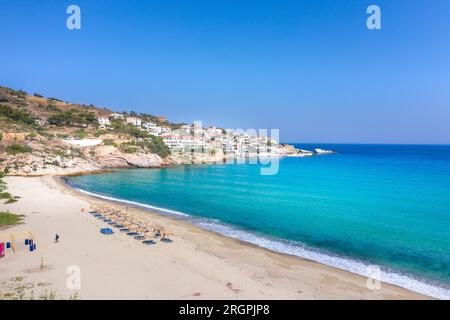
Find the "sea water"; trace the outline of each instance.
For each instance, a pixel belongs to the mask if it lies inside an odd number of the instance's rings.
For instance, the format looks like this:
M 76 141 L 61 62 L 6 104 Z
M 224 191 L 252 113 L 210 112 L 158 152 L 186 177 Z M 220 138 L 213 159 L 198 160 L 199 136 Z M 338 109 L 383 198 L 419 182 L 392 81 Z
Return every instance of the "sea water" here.
M 299 148 L 305 149 L 317 147 L 336 150 L 337 154 L 322 155 L 300 158 L 281 158 L 278 173 L 274 175 L 261 175 L 260 165 L 244 164 L 187 165 L 159 169 L 131 169 L 117 170 L 112 173 L 71 177 L 66 180 L 74 187 L 99 196 L 153 209 L 188 220 L 196 225 L 276 251 L 299 256 L 367 276 L 374 271 L 367 266 L 380 267 L 382 280 L 439 298 L 450 298 L 450 146 L 398 145 L 355 145 L 297 144 Z

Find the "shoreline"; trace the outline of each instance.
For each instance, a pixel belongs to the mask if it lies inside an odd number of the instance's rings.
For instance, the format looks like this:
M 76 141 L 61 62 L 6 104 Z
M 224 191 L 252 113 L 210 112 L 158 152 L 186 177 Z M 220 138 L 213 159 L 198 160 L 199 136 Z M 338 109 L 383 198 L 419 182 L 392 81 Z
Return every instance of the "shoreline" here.
M 13 212 L 26 214 L 25 224 L 10 228 L 7 232 L 14 232 L 25 229 L 32 229 L 37 239 L 38 249 L 33 259 L 23 253 L 10 257 L 2 258 L 0 265 L 1 273 L 0 282 L 19 276 L 25 276 L 28 280 L 48 282 L 63 299 L 74 293 L 65 287 L 65 265 L 79 263 L 83 271 L 83 286 L 79 293 L 81 299 L 429 299 L 429 297 L 383 282 L 379 290 L 367 290 L 365 277 L 294 256 L 275 252 L 265 248 L 200 228 L 185 221 L 138 208 L 130 207 L 128 211 L 132 214 L 162 225 L 174 233 L 172 245 L 160 243 L 150 248 L 132 239 L 118 235 L 108 238 L 100 234 L 97 221 L 90 221 L 78 211 L 83 207 L 108 205 L 123 209 L 125 205 L 88 196 L 64 184 L 60 177 L 8 177 L 8 184 L 13 193 L 22 197 L 17 204 L 1 205 L 2 210 L 6 207 Z M 44 272 L 29 272 L 31 258 L 35 267 L 41 255 L 52 266 Z M 52 237 L 55 230 L 62 235 L 62 242 L 56 245 L 45 236 Z
M 141 214 L 145 214 L 156 215 L 165 219 L 171 219 L 191 227 L 197 228 L 199 231 L 209 233 L 214 236 L 223 237 L 231 241 L 235 241 L 240 245 L 262 250 L 275 255 L 280 255 L 304 261 L 333 269 L 340 272 L 347 272 L 353 275 L 365 278 L 364 276 L 353 272 L 318 262 L 314 260 L 292 254 L 277 251 L 237 238 L 228 236 L 217 231 L 216 230 L 203 228 L 199 226 L 194 222 L 189 219 L 196 219 L 185 213 L 162 208 L 158 208 L 153 206 L 136 203 L 127 200 L 117 199 L 106 199 L 106 196 L 97 195 L 84 190 L 78 189 L 71 185 L 68 181 L 64 181 L 64 176 L 54 177 L 61 187 L 74 194 L 92 200 L 98 200 L 113 204 L 120 206 L 130 206 L 140 211 Z M 384 282 L 382 283 L 398 287 L 399 289 L 411 291 L 410 289 L 393 284 Z M 411 292 L 422 295 L 422 293 L 412 291 Z
M 118 199 L 80 189 L 73 185 L 63 177 L 58 177 L 57 179 L 61 186 L 76 194 L 90 198 L 112 203 L 122 206 L 130 206 L 136 209 L 152 215 L 156 215 L 181 222 L 205 232 L 209 232 L 219 237 L 224 237 L 231 240 L 236 241 L 242 245 L 248 246 L 267 251 L 272 253 L 290 257 L 314 263 L 348 273 L 366 278 L 365 271 L 369 263 L 349 258 L 329 254 L 303 247 L 301 247 L 299 251 L 295 244 L 291 244 L 287 241 L 279 239 L 272 238 L 249 231 L 240 229 L 220 222 L 212 221 L 208 218 L 194 217 L 183 212 L 153 206 L 148 204 L 136 202 L 124 199 Z M 382 269 L 381 274 L 382 282 L 406 290 L 435 299 L 448 299 L 448 290 L 436 284 L 427 282 L 426 279 L 418 279 L 411 276 L 392 271 L 386 271 Z M 419 289 L 414 291 L 414 286 Z M 304 253 L 299 255 L 298 251 Z M 258 242 L 254 240 L 263 240 Z

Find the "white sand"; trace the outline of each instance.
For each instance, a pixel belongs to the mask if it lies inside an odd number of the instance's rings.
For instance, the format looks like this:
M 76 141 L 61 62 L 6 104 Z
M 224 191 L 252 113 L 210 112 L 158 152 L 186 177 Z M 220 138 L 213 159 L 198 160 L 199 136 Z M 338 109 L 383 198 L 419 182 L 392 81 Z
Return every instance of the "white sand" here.
M 21 177 L 7 177 L 7 182 L 11 193 L 22 197 L 16 204 L 0 205 L 0 211 L 8 210 L 26 215 L 25 224 L 0 231 L 0 239 L 29 230 L 36 237 L 37 251 L 28 252 L 20 239 L 16 255 L 8 251 L 6 257 L 0 259 L 0 297 L 23 294 L 24 298 L 30 297 L 32 290 L 34 298 L 52 290 L 56 293 L 56 298 L 68 298 L 77 293 L 80 299 L 324 299 L 421 299 L 425 297 L 398 287 L 382 283 L 380 290 L 369 290 L 363 277 L 295 257 L 279 254 L 196 228 L 184 222 L 135 209 L 129 211 L 145 216 L 149 221 L 161 224 L 174 233 L 172 244 L 157 243 L 153 246 L 146 246 L 122 234 L 107 236 L 99 234 L 100 222 L 80 213 L 81 208 L 89 208 L 91 204 L 102 204 L 107 202 L 83 195 L 69 189 L 52 177 L 27 178 Z M 69 290 L 66 285 L 68 277 L 66 270 L 71 264 L 81 267 L 81 290 Z M 60 243 L 53 243 L 55 233 L 60 233 Z M 44 269 L 40 268 L 42 257 L 44 261 Z

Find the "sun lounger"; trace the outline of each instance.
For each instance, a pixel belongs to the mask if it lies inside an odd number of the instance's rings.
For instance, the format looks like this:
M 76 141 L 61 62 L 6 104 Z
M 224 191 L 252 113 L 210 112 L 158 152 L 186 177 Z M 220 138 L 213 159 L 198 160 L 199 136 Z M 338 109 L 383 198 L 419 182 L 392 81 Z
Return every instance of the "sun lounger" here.
M 127 235 L 130 236 L 135 236 L 139 234 L 136 232 L 128 232 Z
M 165 243 L 171 243 L 174 241 L 168 238 L 162 238 L 159 240 Z
M 123 228 L 121 229 L 120 230 L 120 231 L 126 233 L 130 231 L 131 230 L 127 228 Z
M 148 245 L 153 245 L 157 243 L 153 240 L 145 240 L 143 241 L 142 242 L 142 243 Z
M 117 222 L 113 222 L 115 221 L 112 222 L 108 224 L 112 226 L 112 227 L 119 228 L 123 228 L 125 227 L 121 224 Z

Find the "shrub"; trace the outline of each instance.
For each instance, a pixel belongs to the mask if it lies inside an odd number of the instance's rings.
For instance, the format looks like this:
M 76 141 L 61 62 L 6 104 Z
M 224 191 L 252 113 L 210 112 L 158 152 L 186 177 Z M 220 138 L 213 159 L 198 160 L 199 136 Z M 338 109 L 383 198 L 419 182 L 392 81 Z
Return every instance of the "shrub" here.
M 127 143 L 122 143 L 124 144 L 120 145 L 120 150 L 125 153 L 136 153 L 138 151 L 138 147 L 135 146 L 131 144 Z
M 12 225 L 19 224 L 23 219 L 23 215 L 19 215 L 11 213 L 7 211 L 8 212 L 0 212 L 0 226 Z
M 35 140 L 37 136 L 38 135 L 34 132 L 32 132 L 28 134 L 27 133 L 26 138 L 28 140 Z
M 6 147 L 6 152 L 9 154 L 15 155 L 21 153 L 30 153 L 32 152 L 32 148 L 28 146 L 25 145 L 13 144 Z
M 32 125 L 35 123 L 35 119 L 26 111 L 20 110 L 16 110 L 8 106 L 4 105 L 0 105 L 0 115 L 4 116 L 14 121 L 23 123 L 28 125 Z
M 113 146 L 117 146 L 112 139 L 105 139 L 104 141 L 103 139 L 103 144 L 106 145 L 110 146 L 111 145 Z
M 153 135 L 149 135 L 150 138 L 149 138 L 147 146 L 151 152 L 156 154 L 163 158 L 165 158 L 171 154 L 170 150 L 169 148 L 161 138 Z
M 161 138 L 149 134 L 149 138 L 141 141 L 132 141 L 121 144 L 120 148 L 123 152 L 130 153 L 134 153 L 138 151 L 148 152 L 159 155 L 160 157 L 165 158 L 171 154 L 170 150 L 166 144 L 165 144 Z
M 63 102 L 63 101 L 57 98 L 56 98 L 51 97 L 46 100 L 50 101 L 54 101 Z
M 75 135 L 78 139 L 84 139 L 86 137 L 87 133 L 83 130 L 78 130 L 74 133 Z
M 100 136 L 108 133 L 107 131 L 103 130 L 99 130 L 95 132 L 94 135 L 96 137 L 100 137 Z
M 98 123 L 95 113 L 91 112 L 82 112 L 75 110 L 70 110 L 68 111 L 64 111 L 57 114 L 53 115 L 48 118 L 48 123 L 53 125 L 60 126 L 76 126 L 94 124 Z

